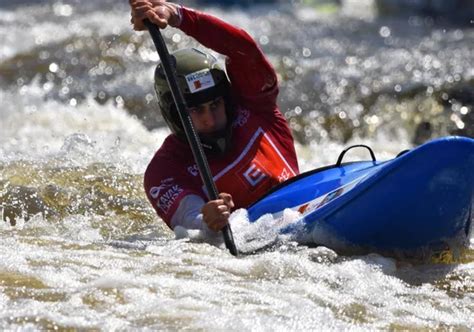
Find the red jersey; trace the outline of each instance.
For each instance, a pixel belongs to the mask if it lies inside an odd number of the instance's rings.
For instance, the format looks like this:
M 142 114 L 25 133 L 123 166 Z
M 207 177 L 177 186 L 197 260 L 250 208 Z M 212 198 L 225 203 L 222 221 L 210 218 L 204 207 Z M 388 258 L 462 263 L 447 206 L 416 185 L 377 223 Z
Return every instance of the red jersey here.
M 207 155 L 209 165 L 218 191 L 231 194 L 236 208 L 246 208 L 274 186 L 299 173 L 292 135 L 287 123 L 276 104 L 278 92 L 276 73 L 256 43 L 245 31 L 236 28 L 212 16 L 182 7 L 182 21 L 179 28 L 205 46 L 226 56 L 226 68 L 231 84 L 233 102 L 236 106 L 234 119 L 232 125 L 232 136 L 229 150 L 223 156 Z M 166 139 L 151 161 L 145 173 L 144 184 L 147 196 L 157 213 L 168 225 L 181 200 L 187 195 L 198 195 L 205 201 L 209 200 L 206 193 L 189 145 L 172 133 Z

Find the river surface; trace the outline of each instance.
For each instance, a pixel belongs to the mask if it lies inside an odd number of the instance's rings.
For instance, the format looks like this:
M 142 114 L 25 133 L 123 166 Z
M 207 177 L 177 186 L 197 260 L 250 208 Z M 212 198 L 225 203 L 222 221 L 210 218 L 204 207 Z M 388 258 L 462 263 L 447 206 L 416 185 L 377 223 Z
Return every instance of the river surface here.
M 151 78 L 158 58 L 148 34 L 132 32 L 125 1 L 44 1 L 0 1 L 0 219 L 0 329 L 14 330 L 65 329 L 132 330 L 138 329 L 161 330 L 299 331 L 304 330 L 403 330 L 430 329 L 468 331 L 474 329 L 474 239 L 454 258 L 448 254 L 423 262 L 403 261 L 375 254 L 345 256 L 323 247 L 309 248 L 281 238 L 271 247 L 235 259 L 225 250 L 201 241 L 198 234 L 175 236 L 156 216 L 142 191 L 142 175 L 148 162 L 168 133 L 158 113 Z M 335 162 L 340 151 L 349 144 L 368 143 L 382 161 L 429 139 L 450 134 L 473 136 L 474 74 L 474 28 L 417 16 L 378 17 L 370 1 L 346 1 L 341 8 L 325 3 L 304 6 L 296 2 L 240 8 L 201 7 L 249 31 L 260 44 L 277 70 L 281 82 L 280 105 L 294 132 L 300 165 L 303 171 Z M 238 248 L 250 252 L 266 246 L 275 226 L 286 221 L 274 220 L 250 228 L 246 225 L 244 209 L 232 215 L 232 226 Z M 164 32 L 171 50 L 196 44 L 173 28 Z M 351 159 L 367 159 L 366 152 L 354 150 Z

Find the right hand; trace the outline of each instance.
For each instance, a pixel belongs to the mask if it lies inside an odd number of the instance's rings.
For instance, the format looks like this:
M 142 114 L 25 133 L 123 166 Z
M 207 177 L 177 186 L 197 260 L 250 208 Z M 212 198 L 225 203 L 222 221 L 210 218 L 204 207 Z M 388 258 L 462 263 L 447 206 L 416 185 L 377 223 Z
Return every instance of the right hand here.
M 231 212 L 235 205 L 234 204 L 231 195 L 226 193 L 219 193 L 218 199 L 207 202 L 202 208 L 201 211 L 203 215 L 203 219 L 210 230 L 217 232 L 221 230 L 228 224 L 228 220 Z
M 131 22 L 133 25 L 134 30 L 141 31 L 146 29 L 143 23 L 143 19 L 148 19 L 157 26 L 162 29 L 166 28 L 168 25 L 173 26 L 178 26 L 180 20 L 177 5 L 166 2 L 166 0 L 129 0 L 131 8 Z

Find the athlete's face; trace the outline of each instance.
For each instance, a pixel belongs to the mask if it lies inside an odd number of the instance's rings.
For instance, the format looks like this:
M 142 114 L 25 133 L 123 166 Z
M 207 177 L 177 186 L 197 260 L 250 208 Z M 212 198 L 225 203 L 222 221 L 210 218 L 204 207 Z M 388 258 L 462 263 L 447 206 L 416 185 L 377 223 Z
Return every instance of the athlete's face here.
M 225 108 L 225 102 L 223 97 L 218 97 L 212 101 L 202 104 L 196 107 L 189 108 L 188 110 L 196 130 L 200 134 L 209 134 L 221 130 L 225 128 L 227 123 L 227 118 Z

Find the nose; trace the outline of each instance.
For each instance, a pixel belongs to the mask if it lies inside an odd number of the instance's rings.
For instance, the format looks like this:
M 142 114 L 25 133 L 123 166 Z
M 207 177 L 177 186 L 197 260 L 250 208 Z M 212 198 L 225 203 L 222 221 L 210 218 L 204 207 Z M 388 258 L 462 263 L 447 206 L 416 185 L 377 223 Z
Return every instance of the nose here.
M 207 106 L 203 107 L 202 113 L 201 116 L 201 120 L 205 128 L 211 131 L 215 128 L 216 124 L 216 117 L 215 112 L 212 111 L 210 107 L 206 105 Z

